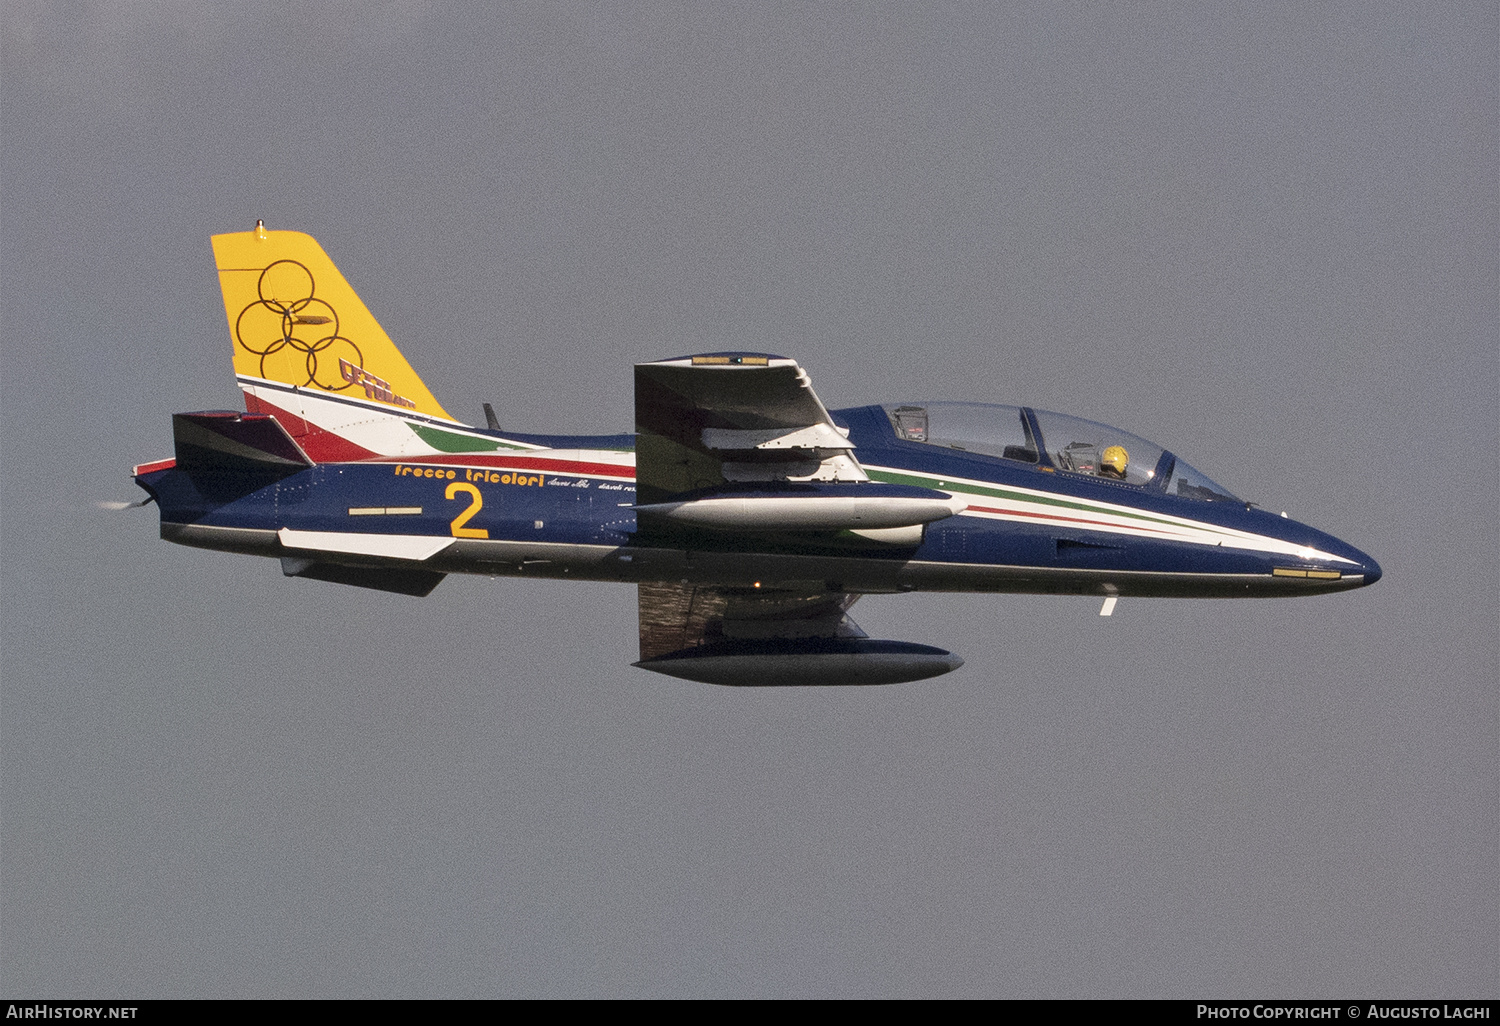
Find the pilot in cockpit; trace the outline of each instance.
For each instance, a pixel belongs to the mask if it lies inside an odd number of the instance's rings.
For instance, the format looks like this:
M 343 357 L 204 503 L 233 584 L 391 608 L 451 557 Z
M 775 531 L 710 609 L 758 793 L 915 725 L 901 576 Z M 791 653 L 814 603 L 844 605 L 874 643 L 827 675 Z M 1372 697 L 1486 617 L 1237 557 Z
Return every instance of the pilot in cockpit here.
M 1103 477 L 1119 480 L 1124 480 L 1126 476 L 1126 469 L 1128 465 L 1128 452 L 1123 446 L 1114 445 L 1105 449 L 1100 460 L 1099 474 Z

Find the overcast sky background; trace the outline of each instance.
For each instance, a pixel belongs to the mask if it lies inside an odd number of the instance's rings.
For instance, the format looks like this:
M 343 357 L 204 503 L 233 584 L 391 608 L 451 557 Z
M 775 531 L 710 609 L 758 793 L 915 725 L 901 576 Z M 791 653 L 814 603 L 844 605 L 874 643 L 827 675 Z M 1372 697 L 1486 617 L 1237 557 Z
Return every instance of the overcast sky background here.
M 1498 10 L 1493 3 L 520 5 L 6 2 L 0 56 L 0 992 L 15 998 L 278 996 L 1496 996 L 1500 939 L 1499 546 Z M 1346 539 L 1383 563 L 1385 580 L 1357 593 L 1277 601 L 1123 600 L 1110 620 L 1091 598 L 918 595 L 866 598 L 854 612 L 871 635 L 950 647 L 968 665 L 941 679 L 879 689 L 727 690 L 636 671 L 633 587 L 451 577 L 425 601 L 282 577 L 277 563 L 162 543 L 155 508 L 104 513 L 96 502 L 137 498 L 129 467 L 171 454 L 171 413 L 240 405 L 208 236 L 255 223 L 313 233 L 452 414 L 537 431 L 628 431 L 633 362 L 720 348 L 796 356 L 829 407 L 924 398 L 1023 403 L 1105 421 L 1164 444 L 1237 493 Z

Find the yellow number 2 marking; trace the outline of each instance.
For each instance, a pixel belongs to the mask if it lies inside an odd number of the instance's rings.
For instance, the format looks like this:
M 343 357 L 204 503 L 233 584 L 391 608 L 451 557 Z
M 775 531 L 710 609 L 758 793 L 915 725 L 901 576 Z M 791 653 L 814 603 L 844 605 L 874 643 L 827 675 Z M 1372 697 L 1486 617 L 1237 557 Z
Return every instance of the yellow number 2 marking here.
M 454 482 L 447 485 L 444 498 L 452 500 L 460 493 L 465 493 L 472 497 L 471 504 L 451 522 L 451 534 L 457 538 L 473 538 L 488 539 L 487 529 L 477 529 L 465 527 L 466 523 L 482 509 L 483 502 L 481 493 L 477 487 L 467 482 Z

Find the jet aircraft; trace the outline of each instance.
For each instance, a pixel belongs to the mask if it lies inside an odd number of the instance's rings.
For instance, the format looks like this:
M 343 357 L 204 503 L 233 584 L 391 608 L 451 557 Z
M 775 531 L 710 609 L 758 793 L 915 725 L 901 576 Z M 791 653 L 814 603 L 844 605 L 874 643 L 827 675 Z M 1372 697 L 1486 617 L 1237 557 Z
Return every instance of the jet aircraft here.
M 847 614 L 860 595 L 926 591 L 1012 592 L 1097 595 L 1107 616 L 1120 596 L 1235 597 L 1313 595 L 1365 586 L 1382 576 L 1374 559 L 1333 536 L 1244 502 L 1165 448 L 1109 426 L 1029 407 L 908 400 L 828 411 L 796 360 L 757 352 L 711 352 L 635 365 L 635 432 L 600 436 L 558 436 L 503 430 L 487 403 L 485 427 L 462 423 L 440 405 L 313 237 L 255 228 L 212 238 L 244 410 L 184 413 L 173 416 L 174 457 L 134 467 L 135 480 L 160 507 L 162 538 L 179 544 L 278 558 L 284 575 L 424 597 L 449 573 L 623 582 L 637 585 L 641 668 L 695 681 L 732 685 L 888 684 L 936 676 L 961 666 L 960 657 L 933 646 L 869 638 Z

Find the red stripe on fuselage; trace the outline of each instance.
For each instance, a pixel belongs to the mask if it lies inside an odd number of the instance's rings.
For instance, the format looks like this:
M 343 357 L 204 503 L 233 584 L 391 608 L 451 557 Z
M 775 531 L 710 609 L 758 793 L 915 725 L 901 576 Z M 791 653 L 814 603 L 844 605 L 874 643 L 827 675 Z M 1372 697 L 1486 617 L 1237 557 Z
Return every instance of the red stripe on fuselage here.
M 635 475 L 634 467 L 615 464 L 491 453 L 429 454 L 413 457 L 385 456 L 364 448 L 338 435 L 323 429 L 258 397 L 245 392 L 246 411 L 273 415 L 296 440 L 311 459 L 318 463 L 359 462 L 401 463 L 415 465 L 463 465 L 546 471 L 553 473 L 618 477 L 633 480 Z
M 136 466 L 133 470 L 133 476 L 142 476 L 159 471 L 174 468 L 176 463 L 175 457 L 156 461 Z
M 343 437 L 318 427 L 303 418 L 278 407 L 257 396 L 245 391 L 246 410 L 252 413 L 268 414 L 276 418 L 315 463 L 358 462 L 374 458 L 378 454 L 349 441 Z

